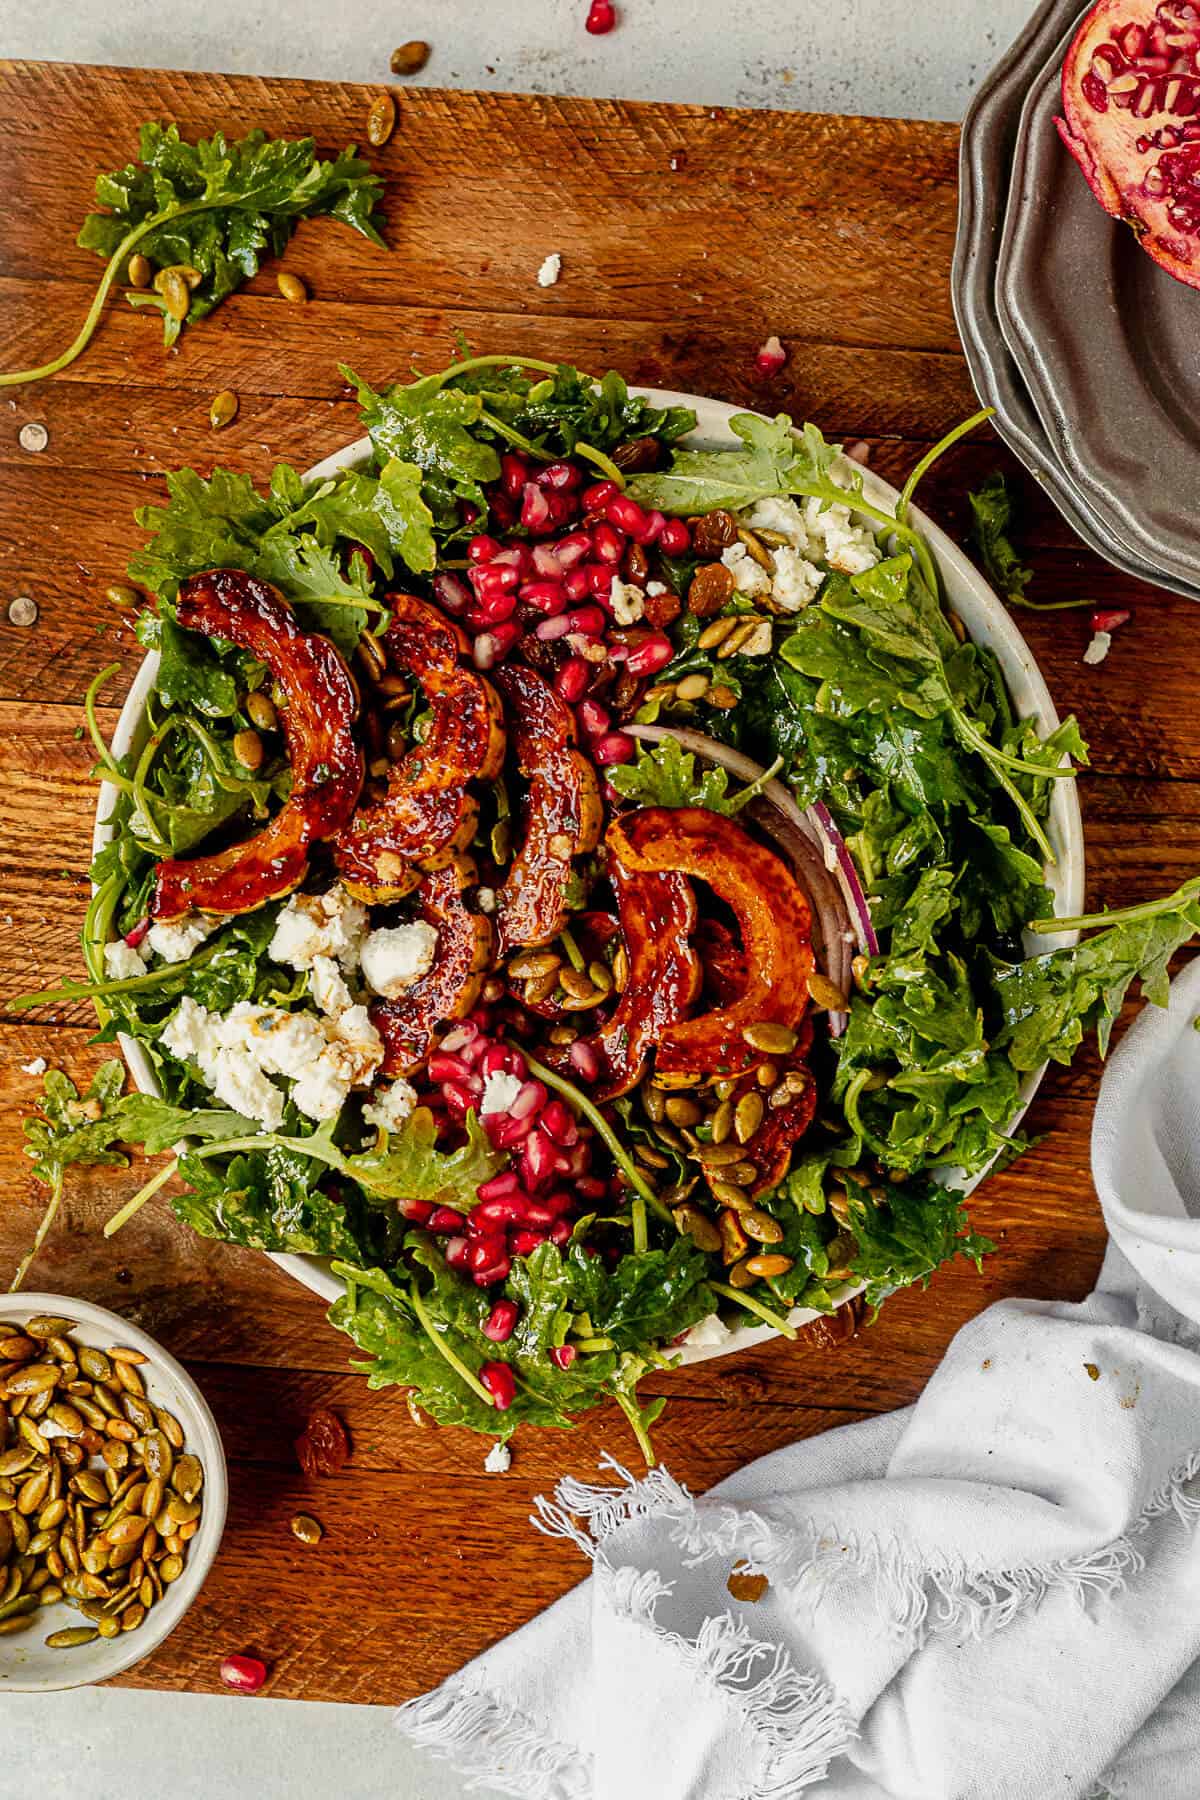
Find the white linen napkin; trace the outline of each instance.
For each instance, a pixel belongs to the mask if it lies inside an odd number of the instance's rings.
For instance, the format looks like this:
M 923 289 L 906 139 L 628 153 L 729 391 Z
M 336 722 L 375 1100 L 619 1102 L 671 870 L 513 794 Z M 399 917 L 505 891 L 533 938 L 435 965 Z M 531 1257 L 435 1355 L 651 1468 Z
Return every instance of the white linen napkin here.
M 400 1729 L 486 1785 L 528 1800 L 779 1800 L 813 1789 L 832 1800 L 1195 1800 L 1200 1793 L 1200 1485 L 1200 1032 L 1200 961 L 1174 983 L 1169 1011 L 1146 1007 L 1105 1074 L 1092 1133 L 1093 1172 L 1112 1240 L 1096 1290 L 1082 1305 L 1005 1300 L 962 1329 L 916 1406 L 774 1452 L 695 1500 L 663 1469 L 636 1480 L 613 1463 L 606 1487 L 565 1480 L 534 1521 L 544 1532 L 572 1536 L 593 1563 L 590 1580 L 398 1716 Z M 737 1563 L 770 1581 L 758 1603 L 733 1600 L 725 1583 Z

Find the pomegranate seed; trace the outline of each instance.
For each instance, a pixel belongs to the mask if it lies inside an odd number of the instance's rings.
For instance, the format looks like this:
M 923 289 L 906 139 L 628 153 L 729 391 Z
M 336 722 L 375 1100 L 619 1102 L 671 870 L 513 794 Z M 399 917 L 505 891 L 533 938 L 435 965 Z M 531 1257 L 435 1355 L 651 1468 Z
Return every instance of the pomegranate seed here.
M 532 553 L 532 564 L 536 575 L 542 578 L 560 581 L 565 571 L 557 552 L 557 546 L 546 544 L 539 544 L 534 547 Z
M 506 1253 L 487 1267 L 473 1271 L 472 1278 L 477 1286 L 489 1286 L 506 1280 L 511 1271 L 511 1261 Z
M 496 1148 L 511 1149 L 524 1142 L 533 1130 L 535 1121 L 533 1116 L 522 1119 L 515 1119 L 507 1114 L 489 1116 L 485 1121 L 491 1139 Z
M 571 657 L 559 670 L 554 682 L 555 690 L 568 704 L 573 704 L 582 698 L 590 679 L 589 665 L 580 658 Z
M 490 1047 L 482 1060 L 481 1068 L 484 1076 L 499 1073 L 505 1073 L 524 1078 L 526 1074 L 526 1065 L 524 1057 L 517 1051 L 506 1045 L 498 1044 Z
M 755 365 L 758 372 L 768 377 L 778 374 L 786 363 L 788 354 L 777 335 L 771 335 L 757 351 L 755 357 Z
M 570 1368 L 577 1356 L 577 1350 L 575 1346 L 565 1344 L 551 1349 L 549 1353 L 551 1362 L 562 1371 Z
M 628 645 L 614 642 L 607 646 L 608 660 L 613 663 L 624 663 L 630 654 Z
M 443 1205 L 431 1209 L 427 1222 L 428 1228 L 436 1234 L 450 1233 L 455 1234 L 461 1231 L 463 1224 L 463 1217 L 457 1210 Z
M 470 580 L 478 600 L 484 601 L 499 594 L 515 592 L 520 584 L 520 572 L 516 567 L 493 560 L 489 563 L 476 566 L 470 573 Z
M 566 615 L 561 614 L 541 621 L 534 629 L 534 637 L 541 642 L 551 642 L 568 636 L 571 630 L 570 618 Z
M 480 517 L 479 508 L 472 503 L 464 501 L 460 503 L 459 509 L 461 522 L 466 525 L 472 524 Z
M 1132 615 L 1129 609 L 1096 609 L 1091 613 L 1090 622 L 1092 631 L 1103 631 L 1111 633 L 1129 620 Z
M 581 497 L 585 511 L 592 512 L 601 509 L 620 491 L 615 483 L 609 479 L 590 485 L 584 489 Z
M 459 1235 L 449 1239 L 445 1245 L 443 1254 L 447 1265 L 454 1269 L 464 1269 L 467 1264 L 470 1246 L 467 1237 Z
M 564 577 L 563 588 L 568 600 L 574 602 L 588 597 L 591 592 L 591 582 L 589 569 L 585 567 L 573 569 Z
M 538 484 L 556 490 L 573 490 L 579 487 L 583 477 L 579 469 L 567 462 L 558 462 L 549 465 L 542 469 L 536 478 Z
M 485 1323 L 482 1327 L 483 1335 L 493 1342 L 502 1343 L 510 1338 L 519 1314 L 519 1306 L 510 1300 L 502 1299 L 494 1304 Z
M 562 1218 L 555 1220 L 548 1233 L 551 1242 L 560 1248 L 564 1247 L 570 1241 L 572 1234 L 572 1226 L 570 1222 Z
M 530 1078 L 523 1086 L 510 1108 L 510 1115 L 515 1118 L 523 1118 L 540 1113 L 548 1098 L 547 1091 L 542 1082 Z
M 563 537 L 553 546 L 553 553 L 562 570 L 569 571 L 591 555 L 593 547 L 591 533 L 584 531 L 579 531 Z
M 605 1197 L 607 1190 L 607 1185 L 602 1178 L 593 1176 L 580 1176 L 576 1182 L 576 1192 L 579 1197 L 588 1201 L 595 1201 Z
M 538 1126 L 531 1133 L 525 1144 L 521 1158 L 521 1167 L 528 1186 L 534 1189 L 543 1185 L 556 1171 L 556 1153 L 550 1138 Z
M 494 1406 L 498 1410 L 508 1410 L 516 1396 L 516 1384 L 512 1371 L 506 1363 L 490 1362 L 482 1366 L 479 1377 L 482 1384 L 492 1396 Z
M 137 948 L 144 940 L 150 928 L 150 918 L 146 915 L 125 935 L 124 942 L 132 948 Z
M 571 1045 L 568 1054 L 568 1059 L 571 1065 L 585 1080 L 593 1081 L 600 1076 L 600 1062 L 598 1053 L 592 1045 L 581 1039 Z
M 522 525 L 531 531 L 544 531 L 553 524 L 551 506 L 545 492 L 530 482 L 525 485 L 520 516 Z
M 468 1251 L 468 1266 L 472 1272 L 477 1273 L 489 1268 L 502 1259 L 505 1253 L 505 1245 L 501 1239 L 493 1235 L 479 1235 L 471 1242 Z
M 606 601 L 610 598 L 612 582 L 615 571 L 611 566 L 598 563 L 586 565 L 589 576 L 591 590 L 594 597 Z
M 607 504 L 605 509 L 607 519 L 625 533 L 636 537 L 647 525 L 647 515 L 638 503 L 625 494 L 617 493 Z
M 266 1666 L 260 1659 L 242 1654 L 235 1654 L 225 1657 L 220 1666 L 220 1678 L 226 1686 L 239 1692 L 251 1694 L 257 1693 L 266 1682 L 268 1671 Z
M 594 553 L 601 562 L 615 565 L 621 561 L 625 546 L 623 537 L 609 524 L 602 523 L 596 527 L 592 535 Z
M 635 534 L 635 541 L 642 546 L 650 546 L 660 539 L 667 522 L 665 516 L 660 512 L 655 510 L 647 513 L 644 525 Z
M 565 610 L 568 600 L 562 582 L 554 580 L 538 580 L 524 583 L 520 590 L 520 598 L 527 604 L 548 615 L 560 614 Z
M 514 501 L 522 496 L 525 487 L 529 480 L 529 466 L 526 460 L 522 457 L 510 452 L 501 455 L 501 484 L 503 493 Z
M 506 1170 L 479 1185 L 476 1190 L 479 1200 L 486 1201 L 506 1196 L 518 1191 L 519 1187 L 518 1177 L 514 1171 Z
M 663 634 L 656 634 L 645 639 L 628 653 L 626 667 L 630 675 L 639 678 L 656 674 L 670 662 L 674 655 L 674 648 L 670 640 Z
M 516 523 L 516 509 L 511 499 L 500 490 L 493 490 L 489 497 L 489 513 L 491 521 L 501 530 L 511 529 Z
M 664 553 L 673 556 L 682 554 L 690 548 L 691 535 L 685 522 L 680 519 L 671 519 L 666 522 L 658 538 L 659 547 Z
M 459 1051 L 476 1042 L 480 1035 L 478 1026 L 467 1019 L 455 1026 L 442 1038 L 439 1048 L 441 1052 L 449 1054 Z
M 580 729 L 586 738 L 599 737 L 609 732 L 611 723 L 610 714 L 600 703 L 592 699 L 586 699 L 578 706 L 577 713 Z
M 524 1223 L 527 1219 L 529 1203 L 525 1195 L 519 1192 L 482 1202 L 473 1209 L 469 1219 L 472 1224 L 478 1221 L 476 1229 L 482 1233 L 484 1227 L 506 1226 L 515 1223 Z
M 562 1101 L 556 1098 L 549 1101 L 544 1108 L 539 1122 L 541 1127 L 556 1144 L 569 1147 L 578 1140 L 578 1129 L 574 1117 Z
M 435 597 L 443 608 L 452 614 L 461 614 L 471 603 L 472 596 L 467 584 L 456 575 L 446 572 L 433 575 L 432 584 Z
M 593 760 L 600 766 L 630 762 L 636 753 L 636 741 L 624 732 L 617 731 L 598 738 L 589 747 Z
M 399 1209 L 403 1217 L 409 1222 L 418 1226 L 423 1226 L 428 1223 L 435 1209 L 431 1203 L 414 1200 L 399 1201 Z
M 464 1117 L 473 1104 L 475 1096 L 471 1092 L 469 1087 L 455 1082 L 442 1083 L 442 1093 L 448 1110 L 460 1117 Z
M 469 1073 L 468 1067 L 456 1056 L 447 1052 L 444 1047 L 430 1055 L 427 1066 L 429 1080 L 436 1083 L 454 1082 L 467 1077 Z
M 596 606 L 584 606 L 567 615 L 570 632 L 587 637 L 599 636 L 605 629 L 606 619 L 601 609 Z
M 509 652 L 521 638 L 522 634 L 520 627 L 510 620 L 497 624 L 494 629 L 484 633 L 475 639 L 472 654 L 475 667 L 483 672 L 489 670 Z
M 532 1254 L 540 1244 L 547 1241 L 547 1230 L 528 1227 L 523 1227 L 510 1233 L 509 1242 L 510 1255 L 525 1256 Z
M 467 545 L 468 560 L 473 563 L 490 562 L 500 551 L 502 546 L 496 538 L 488 534 L 479 534 L 472 538 Z

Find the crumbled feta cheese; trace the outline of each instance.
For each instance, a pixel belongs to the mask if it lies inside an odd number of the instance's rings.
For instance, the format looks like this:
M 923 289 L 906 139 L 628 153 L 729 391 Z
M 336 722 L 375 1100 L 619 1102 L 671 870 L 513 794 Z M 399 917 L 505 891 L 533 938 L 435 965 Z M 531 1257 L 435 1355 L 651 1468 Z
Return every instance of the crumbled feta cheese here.
M 416 1105 L 418 1098 L 416 1091 L 409 1082 L 399 1078 L 386 1087 L 378 1090 L 363 1110 L 363 1117 L 366 1123 L 376 1126 L 379 1130 L 394 1131 L 401 1129 Z
M 546 256 L 539 269 L 537 277 L 538 285 L 542 287 L 548 287 L 557 283 L 561 272 L 562 264 L 562 257 L 560 253 L 555 252 Z
M 732 573 L 737 591 L 747 597 L 752 598 L 769 593 L 771 589 L 771 579 L 765 570 L 749 554 L 745 546 L 739 542 L 722 551 L 721 561 Z
M 353 996 L 336 962 L 330 957 L 319 955 L 313 959 L 309 981 L 309 990 L 319 1010 L 330 1017 L 337 1018 L 354 1004 Z
M 352 1007 L 326 1027 L 329 1038 L 329 1053 L 336 1053 L 342 1065 L 350 1071 L 353 1085 L 364 1085 L 372 1079 L 383 1058 L 383 1042 L 369 1016 L 367 1006 L 359 1004 Z
M 764 619 L 757 624 L 747 638 L 739 644 L 737 654 L 741 656 L 758 656 L 770 654 L 773 644 L 773 636 L 770 622 Z
M 1098 630 L 1093 635 L 1083 655 L 1083 663 L 1095 666 L 1103 662 L 1107 656 L 1112 643 L 1112 635 L 1109 631 Z
M 759 500 L 742 515 L 750 529 L 759 528 L 776 532 L 786 537 L 795 548 L 807 550 L 809 543 L 809 533 L 799 506 L 790 497 L 770 496 Z
M 393 927 L 385 927 L 371 932 L 362 947 L 361 964 L 363 978 L 372 991 L 387 998 L 396 998 L 429 970 L 433 962 L 438 940 L 437 930 L 424 920 L 416 920 Z
M 489 915 L 496 912 L 498 901 L 495 889 L 490 887 L 480 887 L 477 892 L 477 904 L 480 912 Z
M 805 507 L 805 518 L 812 541 L 810 553 L 819 553 L 836 570 L 851 575 L 863 573 L 880 561 L 880 553 L 870 530 L 853 523 L 850 506 L 836 504 L 826 505 L 815 497 L 807 500 Z
M 22 1071 L 29 1075 L 36 1077 L 45 1073 L 48 1067 L 47 1059 L 40 1056 L 34 1058 L 29 1062 L 21 1065 Z
M 495 1473 L 507 1473 L 511 1465 L 512 1455 L 508 1445 L 499 1439 L 490 1449 L 483 1465 L 486 1472 Z
M 715 1312 L 693 1326 L 685 1335 L 683 1341 L 688 1347 L 703 1348 L 717 1347 L 725 1343 L 732 1334 Z
M 312 1061 L 321 1055 L 326 1045 L 326 1038 L 319 1021 L 310 1013 L 287 1011 L 281 1008 L 256 1006 L 249 1002 L 238 1002 L 220 1022 L 220 1041 L 223 1048 L 246 1053 L 267 1073 L 280 1074 L 293 1079 L 300 1077 Z
M 797 612 L 809 605 L 818 592 L 825 578 L 824 572 L 793 548 L 782 546 L 772 552 L 775 573 L 771 586 L 772 600 L 782 612 Z
M 252 1056 L 244 1052 L 220 1050 L 213 1064 L 202 1070 L 217 1098 L 234 1111 L 245 1117 L 259 1121 L 267 1130 L 276 1130 L 282 1121 L 284 1102 L 279 1090 L 256 1064 Z
M 624 626 L 632 625 L 641 619 L 644 613 L 645 596 L 643 590 L 632 584 L 624 582 L 620 577 L 613 577 L 609 598 L 613 615 L 618 624 Z
M 480 1105 L 480 1116 L 506 1111 L 511 1107 L 521 1090 L 523 1084 L 520 1078 L 506 1072 L 492 1072 L 485 1077 Z
M 144 941 L 148 950 L 170 963 L 185 961 L 217 927 L 221 921 L 191 912 L 174 921 L 152 925 L 147 933 Z
M 322 895 L 293 895 L 280 911 L 268 953 L 275 962 L 300 970 L 310 968 L 318 955 L 333 958 L 348 973 L 357 967 L 368 925 L 366 908 L 352 897 L 338 884 Z
M 122 980 L 146 974 L 146 965 L 139 951 L 122 940 L 105 945 L 104 952 L 105 970 L 107 978 L 113 980 Z
M 656 597 L 669 592 L 665 583 L 655 580 L 649 580 L 646 585 L 645 592 L 648 597 Z

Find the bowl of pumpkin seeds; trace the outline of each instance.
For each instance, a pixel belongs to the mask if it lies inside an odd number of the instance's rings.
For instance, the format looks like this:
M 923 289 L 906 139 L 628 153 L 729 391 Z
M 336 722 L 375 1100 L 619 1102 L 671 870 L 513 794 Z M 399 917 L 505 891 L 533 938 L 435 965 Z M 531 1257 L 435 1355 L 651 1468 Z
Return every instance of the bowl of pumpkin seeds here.
M 200 1591 L 215 1558 L 224 1527 L 227 1501 L 226 1463 L 216 1424 L 201 1392 L 179 1363 L 142 1331 L 104 1308 L 56 1294 L 0 1295 L 0 1693 L 49 1691 L 102 1682 L 139 1662 L 171 1633 Z

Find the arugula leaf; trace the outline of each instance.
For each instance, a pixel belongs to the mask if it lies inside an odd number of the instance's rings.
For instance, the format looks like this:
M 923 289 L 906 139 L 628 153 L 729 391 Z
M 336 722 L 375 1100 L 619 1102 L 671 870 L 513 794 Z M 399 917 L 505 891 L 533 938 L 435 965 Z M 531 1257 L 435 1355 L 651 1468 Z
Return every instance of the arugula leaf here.
M 139 130 L 139 161 L 96 179 L 96 200 L 106 211 L 88 215 L 76 241 L 106 259 L 107 266 L 84 325 L 72 344 L 54 360 L 35 369 L 0 375 L 0 387 L 40 379 L 64 369 L 82 353 L 94 333 L 109 292 L 136 249 L 158 270 L 184 265 L 199 272 L 183 320 L 172 317 L 158 292 L 132 294 L 130 302 L 161 312 L 166 346 L 171 347 L 184 325 L 203 317 L 258 270 L 264 254 L 280 254 L 300 218 L 328 214 L 382 246 L 374 216 L 383 185 L 351 147 L 330 163 L 317 159 L 313 139 L 271 140 L 259 129 L 230 144 L 220 132 L 191 146 L 181 140 L 177 126 L 147 122 Z
M 658 409 L 641 397 L 631 396 L 624 378 L 611 369 L 597 383 L 569 365 L 559 365 L 553 378 L 531 386 L 514 412 L 513 422 L 526 434 L 546 441 L 559 455 L 572 456 L 581 442 L 600 451 L 609 451 L 626 440 L 651 434 L 665 443 L 672 443 L 695 428 L 696 414 L 685 407 Z
M 207 638 L 198 633 L 184 630 L 164 615 L 159 622 L 158 644 L 160 663 L 156 684 L 159 694 L 168 707 L 192 707 L 209 718 L 231 717 L 238 709 L 239 693 L 237 679 L 224 665 Z
M 959 1257 L 978 1263 L 995 1247 L 990 1240 L 970 1230 L 962 1194 L 927 1177 L 898 1184 L 884 1180 L 877 1185 L 876 1197 L 850 1182 L 846 1189 L 849 1206 L 848 1226 L 858 1243 L 851 1265 L 853 1277 L 866 1283 L 866 1303 L 874 1308 L 899 1288 L 920 1282 L 924 1287 L 938 1267 Z
M 125 1072 L 122 1062 L 113 1059 L 100 1065 L 84 1095 L 64 1072 L 52 1068 L 45 1074 L 40 1102 L 41 1116 L 25 1120 L 26 1153 L 32 1160 L 34 1178 L 49 1188 L 51 1193 L 31 1246 L 20 1262 L 8 1289 L 16 1292 L 51 1229 L 61 1201 L 65 1170 L 74 1165 L 127 1166 L 129 1157 L 114 1147 L 123 1137 L 119 1108 Z
M 1023 601 L 1033 572 L 1022 564 L 1010 537 L 1013 520 L 1013 501 L 1004 475 L 998 471 L 990 475 L 979 490 L 967 493 L 972 515 L 971 535 L 988 578 L 1002 596 L 1018 604 Z
M 389 388 L 379 394 L 345 365 L 338 365 L 344 378 L 355 387 L 365 423 L 380 461 L 396 460 L 417 467 L 421 472 L 424 493 L 438 519 L 445 521 L 456 515 L 456 502 L 464 499 L 482 512 L 487 511 L 483 486 L 500 478 L 500 457 L 495 447 L 474 434 L 485 413 L 481 396 L 445 385 L 445 373 Z
M 222 1168 L 188 1154 L 180 1160 L 180 1172 L 190 1188 L 171 1200 L 175 1215 L 202 1235 L 261 1250 L 342 1257 L 358 1261 L 377 1257 L 389 1260 L 398 1254 L 405 1225 L 393 1208 L 370 1208 L 354 1187 L 325 1191 L 313 1180 L 320 1167 L 299 1153 L 274 1146 L 262 1153 L 236 1155 Z
M 697 776 L 695 755 L 682 749 L 677 739 L 668 737 L 655 744 L 641 747 L 636 762 L 615 767 L 610 772 L 611 783 L 623 797 L 640 806 L 683 807 L 700 807 L 720 813 L 732 813 L 738 809 L 727 798 L 728 773 L 720 766 L 708 766 Z

